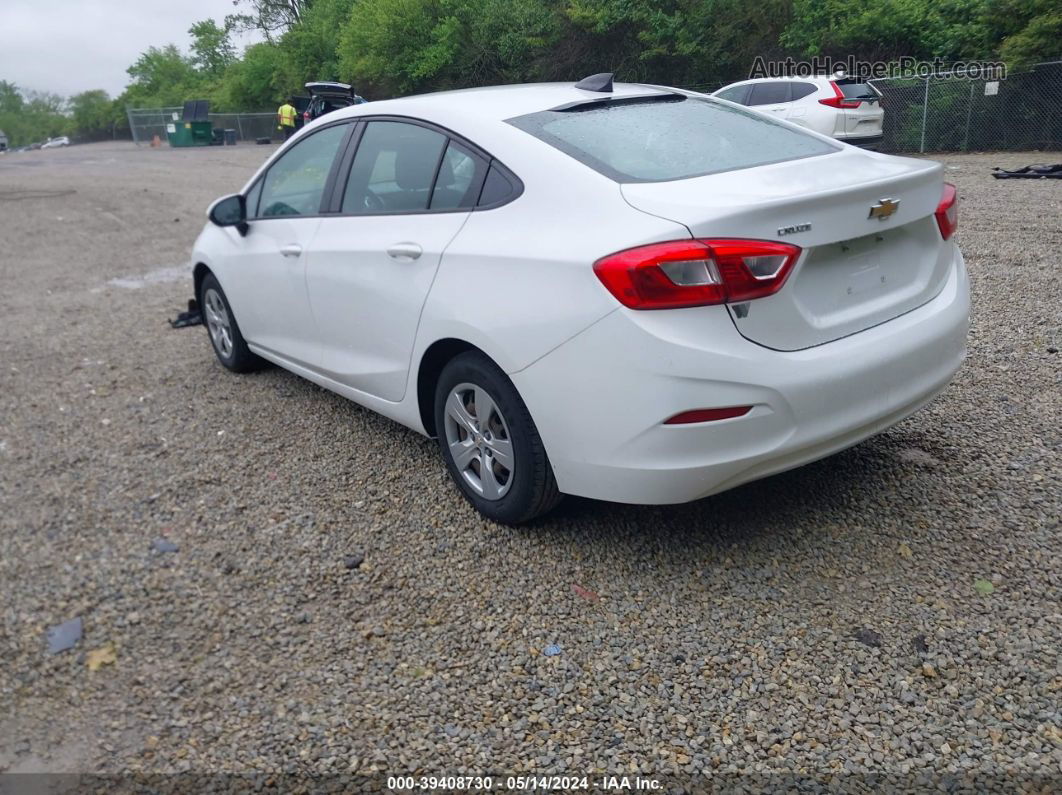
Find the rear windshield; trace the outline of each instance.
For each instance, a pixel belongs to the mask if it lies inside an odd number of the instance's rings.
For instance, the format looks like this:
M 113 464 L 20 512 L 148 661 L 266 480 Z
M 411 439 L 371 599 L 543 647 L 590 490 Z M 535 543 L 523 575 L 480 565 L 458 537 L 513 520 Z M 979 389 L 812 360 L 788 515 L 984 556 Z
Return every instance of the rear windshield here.
M 837 84 L 846 99 L 877 99 L 878 95 L 874 89 L 868 84 L 864 83 L 844 83 L 838 82 Z
M 629 100 L 623 99 L 540 112 L 509 119 L 510 123 L 618 182 L 655 182 L 682 179 L 831 153 L 840 147 L 776 122 L 760 114 L 711 100 L 676 95 Z

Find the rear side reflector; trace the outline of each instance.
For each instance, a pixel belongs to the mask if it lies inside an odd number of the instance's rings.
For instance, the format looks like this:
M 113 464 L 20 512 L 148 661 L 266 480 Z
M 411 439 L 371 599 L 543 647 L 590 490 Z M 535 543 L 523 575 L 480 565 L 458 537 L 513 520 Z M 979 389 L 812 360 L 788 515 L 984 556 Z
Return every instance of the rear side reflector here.
M 934 214 L 943 239 L 948 240 L 956 231 L 958 224 L 958 202 L 957 191 L 954 185 L 950 183 L 944 183 L 943 196 Z
M 709 422 L 743 416 L 751 410 L 752 406 L 739 406 L 733 407 L 689 410 L 676 415 L 666 420 L 664 424 L 673 425 Z
M 692 307 L 746 301 L 770 295 L 781 289 L 801 251 L 798 246 L 768 241 L 728 239 L 692 239 L 653 244 L 622 251 L 598 260 L 593 266 L 595 273 L 612 295 L 625 306 L 638 310 Z

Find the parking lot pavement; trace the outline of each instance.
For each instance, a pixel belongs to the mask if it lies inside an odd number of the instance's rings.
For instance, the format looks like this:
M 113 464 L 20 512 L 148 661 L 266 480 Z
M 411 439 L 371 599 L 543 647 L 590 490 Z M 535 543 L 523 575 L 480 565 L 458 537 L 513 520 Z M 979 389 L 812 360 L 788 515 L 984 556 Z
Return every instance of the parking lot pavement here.
M 570 499 L 542 524 L 517 530 L 488 525 L 451 488 L 433 443 L 279 369 L 235 377 L 217 365 L 202 327 L 172 331 L 166 323 L 191 295 L 186 260 L 210 199 L 238 189 L 268 151 L 262 146 L 173 151 L 100 144 L 0 157 L 0 770 L 144 771 L 651 774 L 663 780 L 728 781 L 741 772 L 773 777 L 848 775 L 847 784 L 920 786 L 975 777 L 983 788 L 1008 789 L 1018 778 L 1049 786 L 1062 780 L 1059 417 L 1062 185 L 1048 181 L 993 181 L 988 168 L 1043 161 L 1037 153 L 942 157 L 962 197 L 959 239 L 971 270 L 974 309 L 969 358 L 952 386 L 931 406 L 887 433 L 829 459 L 685 507 L 631 507 Z M 72 650 L 48 655 L 45 630 L 79 616 L 84 632 Z

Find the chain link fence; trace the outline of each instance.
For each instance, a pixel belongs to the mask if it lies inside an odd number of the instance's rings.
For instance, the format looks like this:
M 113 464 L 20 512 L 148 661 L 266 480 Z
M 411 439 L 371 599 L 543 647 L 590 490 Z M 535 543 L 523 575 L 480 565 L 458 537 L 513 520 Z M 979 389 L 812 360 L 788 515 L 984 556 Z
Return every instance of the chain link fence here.
M 1005 80 L 974 80 L 942 77 L 925 79 L 916 77 L 870 80 L 884 95 L 884 136 L 878 150 L 896 153 L 962 151 L 1017 151 L 1062 149 L 1062 61 L 1052 61 L 1018 72 L 1009 71 Z M 745 78 L 739 77 L 732 81 L 681 86 L 688 89 L 710 93 Z
M 885 114 L 883 140 L 878 148 L 882 151 L 899 153 L 952 151 L 1043 150 L 1062 150 L 1062 60 L 1037 65 L 1025 71 L 1009 73 L 1005 80 L 976 80 L 943 77 L 929 78 L 896 78 L 870 81 L 883 93 Z M 278 138 L 274 113 L 209 113 L 213 128 L 235 130 L 238 141 L 252 142 L 260 138 Z M 168 124 L 180 123 L 183 107 L 128 110 L 129 125 L 135 143 L 149 143 L 155 135 L 166 141 Z M 721 88 L 723 84 L 703 84 L 685 87 L 707 92 Z
M 1062 61 L 1036 65 L 1027 71 L 1009 72 L 1005 80 L 975 80 L 952 78 L 899 78 L 870 81 L 883 93 L 885 110 L 884 135 L 880 150 L 890 152 L 1062 150 Z
M 276 128 L 276 113 L 208 113 L 208 119 L 215 130 L 235 130 L 237 141 L 254 142 L 260 138 L 272 138 L 277 139 L 280 135 Z M 164 143 L 167 139 L 167 126 L 181 123 L 183 107 L 165 107 L 163 108 L 141 109 L 127 108 L 127 116 L 133 141 L 138 145 L 151 142 L 156 134 Z

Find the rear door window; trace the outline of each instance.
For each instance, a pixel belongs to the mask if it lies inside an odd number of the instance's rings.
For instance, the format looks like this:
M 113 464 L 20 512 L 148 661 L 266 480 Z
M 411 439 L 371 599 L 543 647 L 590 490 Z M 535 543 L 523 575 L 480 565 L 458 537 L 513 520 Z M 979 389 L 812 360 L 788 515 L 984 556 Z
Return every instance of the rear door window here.
M 510 124 L 551 145 L 593 169 L 619 182 L 654 182 L 680 179 L 833 153 L 841 147 L 754 112 L 715 101 L 679 95 L 664 95 L 647 98 L 620 99 L 577 106 L 562 110 L 548 110 L 509 119 Z
M 748 100 L 746 105 L 753 106 L 784 103 L 790 101 L 790 83 L 781 81 L 768 82 L 753 84 Z
M 391 214 L 427 210 L 436 176 L 448 138 L 441 133 L 416 124 L 388 121 L 370 121 L 359 142 L 347 182 L 341 211 L 350 214 Z

